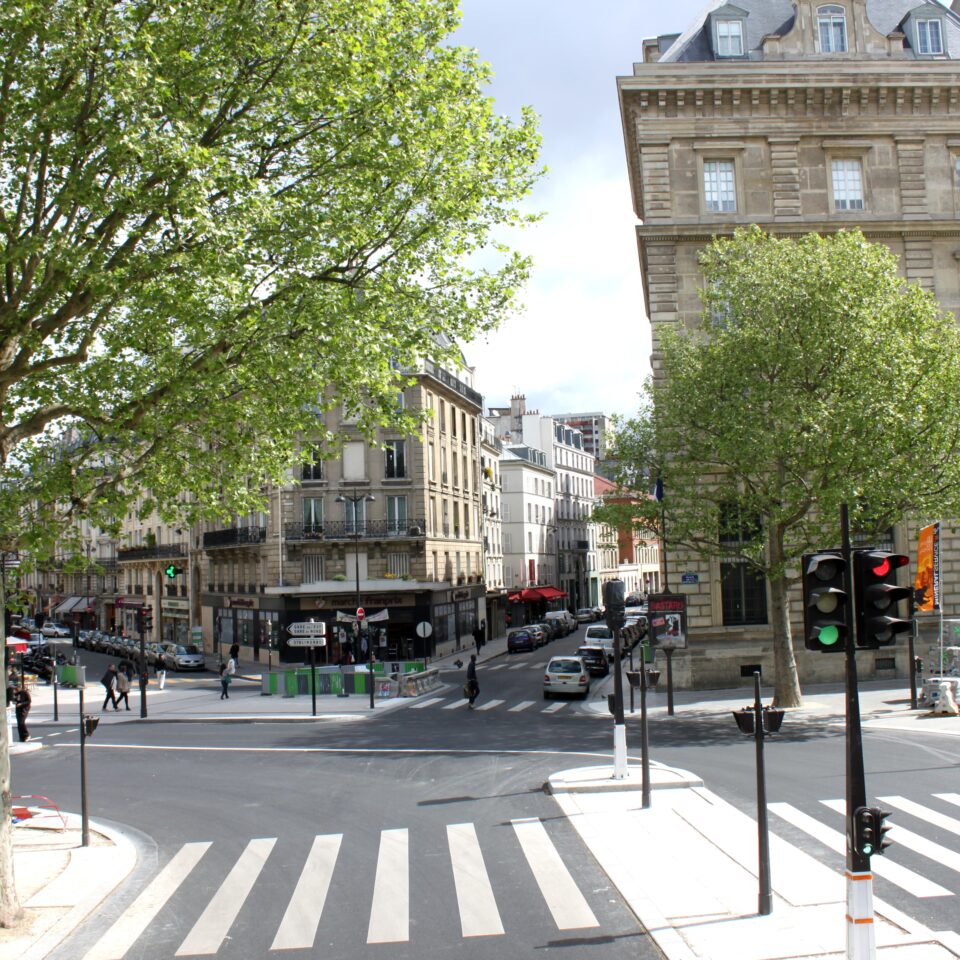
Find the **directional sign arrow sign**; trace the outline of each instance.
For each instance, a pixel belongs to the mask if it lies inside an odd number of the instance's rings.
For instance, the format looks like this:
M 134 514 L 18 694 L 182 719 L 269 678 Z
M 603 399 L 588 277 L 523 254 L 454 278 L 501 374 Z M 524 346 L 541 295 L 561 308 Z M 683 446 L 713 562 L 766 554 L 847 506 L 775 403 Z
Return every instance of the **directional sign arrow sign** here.
M 287 646 L 292 647 L 326 647 L 326 637 L 314 636 L 308 637 L 291 637 L 287 642 Z
M 308 622 L 295 622 L 288 625 L 288 632 L 293 637 L 317 637 L 326 635 L 326 623 L 322 621 L 310 621 Z

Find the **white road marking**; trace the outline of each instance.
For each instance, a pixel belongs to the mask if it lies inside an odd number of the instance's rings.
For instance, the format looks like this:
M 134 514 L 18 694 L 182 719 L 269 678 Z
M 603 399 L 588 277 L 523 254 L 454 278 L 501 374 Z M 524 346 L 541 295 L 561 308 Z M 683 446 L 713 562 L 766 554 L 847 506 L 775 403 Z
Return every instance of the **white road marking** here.
M 455 709 L 466 706 L 470 701 L 466 699 L 461 699 L 445 706 L 441 709 L 450 710 Z
M 881 803 L 887 804 L 954 834 L 960 836 L 960 820 L 944 815 L 933 809 L 900 796 L 887 796 L 878 798 Z
M 505 701 L 501 699 L 495 699 L 486 702 L 476 708 L 476 710 L 481 711 L 489 710 L 503 704 Z
M 562 709 L 568 704 L 565 700 L 561 702 L 556 702 L 545 708 L 540 712 L 547 713 L 554 713 Z
M 312 949 L 342 840 L 342 834 L 316 836 L 304 867 L 271 946 L 270 950 L 297 949 Z
M 504 930 L 473 823 L 447 825 L 447 834 L 463 937 L 502 935 Z
M 938 793 L 933 795 L 937 798 L 956 805 L 960 806 L 960 793 Z
M 419 703 L 414 704 L 408 709 L 422 709 L 427 707 L 444 701 L 445 697 L 431 697 Z
M 502 662 L 487 668 L 490 672 L 503 669 L 507 667 L 507 663 Z
M 175 956 L 212 955 L 219 950 L 230 929 L 252 888 L 276 842 L 276 838 L 258 838 L 250 841 L 238 860 L 176 952 Z
M 599 926 L 596 918 L 539 819 L 512 819 L 512 824 L 521 847 L 558 929 L 563 930 L 579 929 Z
M 531 706 L 534 705 L 535 701 L 522 701 L 514 706 L 510 708 L 508 712 L 519 712 L 526 709 Z
M 409 940 L 409 894 L 408 829 L 392 829 L 382 831 L 367 938 L 368 943 L 404 942 Z
M 211 842 L 185 843 L 149 884 L 127 908 L 93 947 L 84 955 L 84 960 L 121 960 L 171 897 L 211 845 Z
M 513 671 L 523 669 L 529 667 L 530 663 L 527 661 L 522 661 L 509 666 L 509 670 Z

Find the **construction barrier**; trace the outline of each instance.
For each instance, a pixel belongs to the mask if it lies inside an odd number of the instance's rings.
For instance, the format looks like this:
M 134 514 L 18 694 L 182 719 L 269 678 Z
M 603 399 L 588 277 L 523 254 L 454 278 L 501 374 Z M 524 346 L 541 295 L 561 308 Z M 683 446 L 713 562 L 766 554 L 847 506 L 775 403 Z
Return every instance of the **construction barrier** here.
M 438 669 L 434 668 L 417 673 L 403 675 L 401 679 L 401 697 L 416 697 L 441 685 Z

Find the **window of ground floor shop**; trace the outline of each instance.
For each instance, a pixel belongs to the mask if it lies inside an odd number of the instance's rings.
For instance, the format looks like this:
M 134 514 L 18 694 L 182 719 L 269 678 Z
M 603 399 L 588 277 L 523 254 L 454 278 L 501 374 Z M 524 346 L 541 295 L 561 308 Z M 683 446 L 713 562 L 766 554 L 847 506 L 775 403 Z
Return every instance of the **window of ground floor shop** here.
M 721 562 L 721 582 L 723 626 L 736 626 L 767 623 L 766 579 L 762 574 L 749 564 L 743 561 Z

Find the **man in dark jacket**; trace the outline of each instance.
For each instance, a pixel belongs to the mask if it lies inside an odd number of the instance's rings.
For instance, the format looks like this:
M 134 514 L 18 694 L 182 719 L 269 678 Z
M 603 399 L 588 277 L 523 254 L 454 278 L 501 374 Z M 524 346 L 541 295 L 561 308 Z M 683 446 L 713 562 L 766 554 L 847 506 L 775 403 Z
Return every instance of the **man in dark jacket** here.
M 474 704 L 476 699 L 479 694 L 479 685 L 477 680 L 476 665 L 476 654 L 471 654 L 470 661 L 467 667 L 466 676 L 466 681 L 464 689 L 464 693 L 468 700 L 469 709 L 474 709 Z
M 20 742 L 26 742 L 30 739 L 27 724 L 27 719 L 32 703 L 32 699 L 28 689 L 25 685 L 19 685 L 16 689 L 14 695 L 15 712 L 18 730 L 18 734 Z

